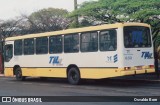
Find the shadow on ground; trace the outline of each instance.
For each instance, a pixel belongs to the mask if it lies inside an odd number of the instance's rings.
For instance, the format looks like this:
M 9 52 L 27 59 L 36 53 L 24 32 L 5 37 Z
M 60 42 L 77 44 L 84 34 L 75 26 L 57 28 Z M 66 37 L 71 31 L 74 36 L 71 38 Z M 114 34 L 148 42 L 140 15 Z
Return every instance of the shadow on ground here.
M 88 80 L 83 79 L 80 84 L 82 86 L 96 86 L 117 87 L 133 87 L 142 86 L 155 85 L 159 83 L 160 83 L 160 79 L 158 79 L 157 80 L 156 75 L 152 74 L 153 75 L 145 75 L 131 76 L 127 76 L 115 78 L 103 79 L 96 80 L 92 79 L 93 80 L 89 79 L 86 79 Z M 56 78 L 33 78 L 29 77 L 24 81 L 23 82 L 42 83 L 53 84 L 53 83 L 56 84 L 70 85 L 67 80 L 68 79 Z M 17 80 L 13 79 L 11 80 L 15 81 Z M 16 81 L 18 82 L 22 82 L 22 81 Z

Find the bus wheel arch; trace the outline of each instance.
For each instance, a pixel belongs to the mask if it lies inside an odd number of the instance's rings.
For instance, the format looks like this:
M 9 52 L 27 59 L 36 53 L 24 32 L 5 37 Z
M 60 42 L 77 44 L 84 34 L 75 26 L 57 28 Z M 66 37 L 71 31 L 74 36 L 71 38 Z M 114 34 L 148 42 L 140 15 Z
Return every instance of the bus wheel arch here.
M 78 85 L 80 83 L 81 79 L 81 77 L 79 69 L 77 65 L 73 64 L 72 64 L 68 66 L 67 69 L 67 78 L 69 83 L 73 85 Z
M 13 75 L 16 75 L 16 69 L 21 67 L 19 65 L 15 65 L 13 68 Z
M 22 75 L 22 71 L 20 66 L 19 65 L 15 65 L 13 69 L 13 72 L 16 78 L 16 80 L 23 81 L 24 81 L 26 77 Z

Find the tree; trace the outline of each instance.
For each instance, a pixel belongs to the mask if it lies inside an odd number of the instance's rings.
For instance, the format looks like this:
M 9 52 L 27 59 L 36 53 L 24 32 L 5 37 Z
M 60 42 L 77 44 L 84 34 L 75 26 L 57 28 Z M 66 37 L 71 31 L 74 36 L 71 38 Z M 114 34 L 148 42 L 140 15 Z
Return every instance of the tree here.
M 0 23 L 0 30 L 1 40 L 7 37 L 9 37 L 13 35 L 16 35 L 18 33 L 16 32 L 20 30 L 18 26 L 16 25 L 23 19 L 19 18 L 15 20 L 14 19 L 10 20 L 2 21 Z
M 65 29 L 68 27 L 71 20 L 66 17 L 66 16 L 68 13 L 68 11 L 63 9 L 47 8 L 49 9 L 43 9 L 33 13 L 29 16 L 22 15 L 23 17 L 23 18 L 27 19 L 27 20 L 30 25 L 30 29 L 31 33 L 44 32 L 53 31 Z
M 4 38 L 12 36 L 28 34 L 43 32 L 54 31 L 60 30 L 68 28 L 69 25 L 71 21 L 71 19 L 67 18 L 68 11 L 63 9 L 47 8 L 49 9 L 43 9 L 33 13 L 30 15 L 29 16 L 22 14 L 21 17 L 15 18 L 17 19 L 5 20 L 7 21 L 0 20 L 0 31 L 1 39 Z
M 129 22 L 127 21 L 134 22 L 141 22 L 150 24 L 152 26 L 153 40 L 156 40 L 156 38 L 160 32 L 160 0 L 98 0 L 100 1 L 95 2 L 97 1 L 85 2 L 85 3 L 81 5 L 79 9 L 75 11 L 70 14 L 70 17 L 77 15 L 86 19 L 93 25 L 97 23 L 100 24 L 106 23 L 125 22 Z
M 124 17 L 122 18 L 118 18 L 122 21 L 126 21 L 141 22 L 150 24 L 152 27 L 153 40 L 155 40 L 157 36 L 160 31 L 160 0 L 116 0 L 118 1 L 114 3 L 113 6 L 115 11 L 113 12 L 117 15 L 121 14 L 120 15 Z
M 78 16 L 83 18 L 93 25 L 98 24 L 96 23 L 100 24 L 109 23 L 120 22 L 120 21 L 118 18 L 117 19 L 115 14 L 113 14 L 112 9 L 112 7 L 110 7 L 110 1 L 112 0 L 104 0 L 102 1 L 103 0 L 97 2 L 97 1 L 84 2 L 81 6 L 80 4 L 80 8 L 78 10 L 74 11 L 68 16 L 73 17 L 77 15 L 78 15 Z M 114 3 L 113 1 L 112 3 Z

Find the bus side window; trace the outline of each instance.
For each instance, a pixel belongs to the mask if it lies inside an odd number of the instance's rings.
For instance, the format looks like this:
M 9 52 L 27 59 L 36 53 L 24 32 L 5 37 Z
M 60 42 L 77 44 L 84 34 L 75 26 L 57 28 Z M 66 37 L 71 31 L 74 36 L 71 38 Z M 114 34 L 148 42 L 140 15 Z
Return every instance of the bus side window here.
M 38 37 L 40 38 L 36 38 L 36 54 L 47 54 L 48 52 L 48 37 Z
M 28 39 L 24 39 L 24 49 L 23 47 L 24 51 L 24 55 L 33 55 L 34 53 L 34 38 L 30 38 Z
M 64 35 L 64 52 L 67 53 L 74 53 L 79 52 L 79 36 L 76 32 L 75 34 Z
M 13 46 L 11 45 L 6 45 L 5 48 L 5 62 L 9 62 L 10 60 L 13 56 Z
M 100 45 L 99 43 L 100 47 L 100 51 L 115 51 L 117 48 L 117 40 L 116 31 L 114 30 L 104 30 L 106 31 L 101 31 L 99 37 L 99 41 Z
M 53 36 L 49 37 L 49 52 L 50 54 L 57 53 L 62 53 L 62 47 L 63 49 L 62 44 L 62 35 L 57 35 L 59 36 Z
M 22 55 L 22 40 L 15 40 L 14 43 L 14 55 L 19 56 L 17 55 Z
M 87 33 L 82 33 L 81 36 L 81 51 L 84 52 L 94 52 L 98 51 L 98 33 L 96 32 L 85 32 Z

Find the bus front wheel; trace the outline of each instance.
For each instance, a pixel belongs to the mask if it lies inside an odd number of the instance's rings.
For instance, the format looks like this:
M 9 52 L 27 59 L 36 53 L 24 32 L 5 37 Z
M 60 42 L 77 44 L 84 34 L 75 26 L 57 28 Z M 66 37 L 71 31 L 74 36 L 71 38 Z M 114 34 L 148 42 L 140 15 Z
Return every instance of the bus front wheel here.
M 68 82 L 73 85 L 76 85 L 80 83 L 80 74 L 79 70 L 75 67 L 71 67 L 68 72 L 67 75 Z
M 18 69 L 17 67 L 15 71 L 16 79 L 16 80 L 21 81 L 25 80 L 25 76 L 22 76 L 22 72 L 20 67 L 18 67 Z

